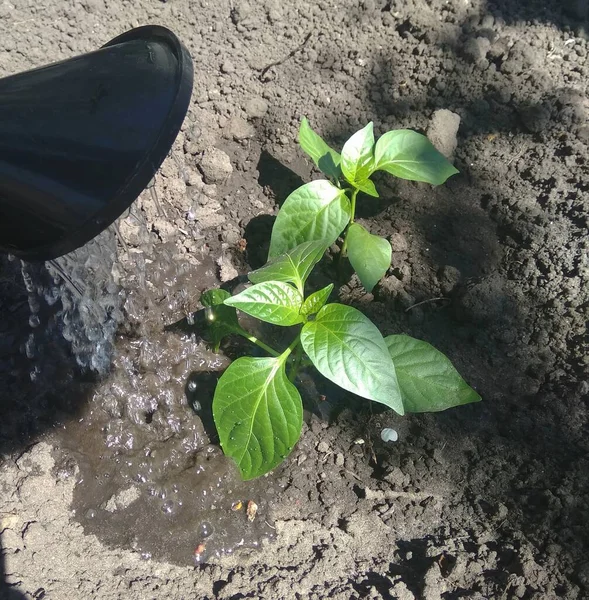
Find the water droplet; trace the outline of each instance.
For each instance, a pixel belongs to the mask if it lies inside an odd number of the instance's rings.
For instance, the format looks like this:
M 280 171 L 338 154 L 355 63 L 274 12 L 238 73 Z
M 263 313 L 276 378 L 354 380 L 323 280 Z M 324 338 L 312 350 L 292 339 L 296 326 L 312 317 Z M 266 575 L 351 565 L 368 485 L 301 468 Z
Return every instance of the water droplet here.
M 189 381 L 188 385 L 187 386 L 188 391 L 193 392 L 195 392 L 197 389 L 197 383 L 194 381 Z
M 204 522 L 200 524 L 199 532 L 200 535 L 203 539 L 210 536 L 213 532 L 213 528 L 211 524 L 207 522 Z
M 171 514 L 173 511 L 174 506 L 174 502 L 170 500 L 168 500 L 163 503 L 161 508 L 164 513 Z
M 88 519 L 92 519 L 96 517 L 96 510 L 91 508 L 86 511 L 85 516 Z

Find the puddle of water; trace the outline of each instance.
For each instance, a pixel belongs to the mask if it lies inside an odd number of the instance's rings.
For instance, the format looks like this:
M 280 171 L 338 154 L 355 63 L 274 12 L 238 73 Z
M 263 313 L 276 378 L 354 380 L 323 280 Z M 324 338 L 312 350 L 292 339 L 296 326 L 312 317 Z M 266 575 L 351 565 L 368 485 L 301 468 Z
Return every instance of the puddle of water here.
M 211 405 L 217 375 L 229 364 L 227 358 L 211 353 L 196 337 L 163 330 L 166 325 L 186 316 L 201 291 L 218 285 L 214 261 L 204 253 L 199 257 L 200 266 L 192 266 L 178 257 L 175 245 L 145 245 L 120 252 L 108 287 L 109 301 L 89 302 L 105 283 L 98 283 L 97 269 L 82 272 L 73 264 L 66 264 L 71 281 L 60 285 L 66 289 L 59 295 L 69 316 L 61 334 L 67 338 L 74 331 L 73 350 L 79 364 L 104 372 L 103 358 L 113 356 L 109 374 L 94 385 L 93 395 L 74 418 L 53 434 L 55 445 L 61 449 L 57 476 L 77 476 L 72 513 L 88 534 L 94 534 L 107 545 L 131 548 L 145 556 L 185 565 L 233 552 L 236 547 L 257 547 L 263 538 L 272 537 L 273 529 L 267 521 L 267 502 L 274 492 L 270 478 L 245 483 L 240 480 L 236 467 L 212 444 Z M 88 273 L 95 279 L 75 307 L 76 288 L 82 286 Z M 256 519 L 249 521 L 245 509 L 249 500 L 259 505 Z M 119 325 L 112 349 L 105 343 L 115 320 Z M 99 322 L 103 338 L 98 335 L 95 323 Z M 104 345 L 97 358 L 96 347 Z

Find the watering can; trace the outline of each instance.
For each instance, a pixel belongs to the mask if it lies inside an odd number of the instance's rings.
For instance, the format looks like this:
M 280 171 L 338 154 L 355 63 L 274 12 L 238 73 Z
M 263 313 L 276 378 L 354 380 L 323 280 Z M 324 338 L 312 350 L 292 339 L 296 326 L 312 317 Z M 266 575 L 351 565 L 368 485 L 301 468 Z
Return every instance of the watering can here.
M 193 81 L 192 61 L 187 50 L 172 32 L 162 26 L 144 26 L 120 35 L 96 51 L 53 64 L 0 79 L 0 251 L 31 261 L 50 260 L 70 252 L 90 241 L 117 219 L 132 203 L 149 183 L 167 155 L 179 131 L 189 106 Z

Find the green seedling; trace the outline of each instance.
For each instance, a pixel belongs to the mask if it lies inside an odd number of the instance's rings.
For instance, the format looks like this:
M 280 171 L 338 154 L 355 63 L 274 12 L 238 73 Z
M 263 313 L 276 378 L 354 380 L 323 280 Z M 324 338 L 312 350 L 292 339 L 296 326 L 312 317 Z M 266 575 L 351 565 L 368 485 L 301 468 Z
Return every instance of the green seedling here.
M 344 145 L 341 154 L 329 147 L 319 135 L 312 130 L 306 118 L 302 119 L 299 134 L 299 144 L 329 180 L 316 180 L 299 187 L 285 200 L 273 227 L 269 253 L 270 260 L 306 241 L 325 240 L 331 245 L 343 234 L 341 256 L 348 258 L 365 289 L 370 292 L 387 271 L 391 262 L 391 245 L 387 239 L 372 234 L 355 221 L 356 205 L 360 192 L 369 196 L 379 197 L 371 176 L 378 171 L 384 171 L 400 178 L 439 186 L 458 171 L 431 143 L 425 136 L 410 130 L 396 130 L 385 133 L 375 142 L 372 123 L 352 135 Z
M 382 336 L 375 324 L 356 308 L 328 301 L 334 284 L 306 295 L 306 279 L 332 242 L 330 238 L 303 242 L 270 260 L 265 266 L 249 274 L 251 286 L 234 296 L 221 289 L 209 290 L 201 298 L 208 327 L 208 337 L 217 349 L 225 336 L 239 334 L 261 347 L 269 357 L 241 357 L 234 361 L 219 379 L 213 399 L 213 416 L 224 453 L 234 459 L 244 480 L 263 475 L 281 463 L 291 452 L 301 433 L 303 410 L 301 396 L 296 386 L 298 370 L 310 366 L 342 388 L 359 396 L 385 405 L 399 414 L 438 411 L 480 400 L 480 396 L 462 379 L 447 357 L 427 343 L 404 335 Z M 236 309 L 275 326 L 296 328 L 292 341 L 285 349 L 276 350 L 243 329 L 239 322 Z
M 407 130 L 386 132 L 375 144 L 372 122 L 354 135 L 344 145 L 341 155 L 327 145 L 303 119 L 299 135 L 300 145 L 329 180 L 316 180 L 300 187 L 287 198 L 277 217 L 272 233 L 268 264 L 249 274 L 251 286 L 234 296 L 223 290 L 211 290 L 202 295 L 209 338 L 217 352 L 225 336 L 239 334 L 260 347 L 269 357 L 242 357 L 234 361 L 219 379 L 213 399 L 213 415 L 224 453 L 234 459 L 244 480 L 261 476 L 277 466 L 289 455 L 300 436 L 302 425 L 302 400 L 296 385 L 300 368 L 311 367 L 346 391 L 385 405 L 400 414 L 439 411 L 480 400 L 480 396 L 462 379 L 447 357 L 427 343 L 404 335 L 382 336 L 375 324 L 356 308 L 328 301 L 334 284 L 307 295 L 306 282 L 312 270 L 332 244 L 343 234 L 341 255 L 348 257 L 366 290 L 371 291 L 388 269 L 391 259 L 391 246 L 387 240 L 372 234 L 354 220 L 357 199 L 360 192 L 377 197 L 378 193 L 370 176 L 380 169 L 401 178 L 439 185 L 457 171 L 423 135 Z M 297 329 L 292 341 L 285 349 L 276 350 L 241 327 L 236 309 L 273 325 Z

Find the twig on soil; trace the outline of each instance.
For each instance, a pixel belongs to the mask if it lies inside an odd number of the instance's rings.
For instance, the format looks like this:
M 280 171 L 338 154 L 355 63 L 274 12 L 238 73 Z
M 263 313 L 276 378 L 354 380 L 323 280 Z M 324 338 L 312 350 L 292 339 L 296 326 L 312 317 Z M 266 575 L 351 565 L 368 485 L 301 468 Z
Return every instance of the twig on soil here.
M 506 166 L 510 166 L 515 160 L 520 160 L 518 159 L 524 154 L 527 149 L 528 145 L 526 142 L 523 142 L 520 147 L 519 152 L 513 156 L 512 157 L 507 163 Z
M 345 472 L 349 474 L 357 480 L 361 482 L 362 483 L 364 483 L 364 481 L 357 475 L 353 472 L 347 469 L 345 469 Z
M 436 297 L 428 299 L 427 299 L 414 304 L 405 309 L 405 312 L 407 312 L 414 308 L 415 308 L 424 304 L 439 301 L 448 301 L 449 299 L 450 298 L 442 297 Z
M 287 55 L 283 58 L 277 61 L 271 63 L 262 69 L 259 77 L 260 81 L 264 82 L 264 78 L 266 74 L 271 68 L 282 64 L 292 57 L 304 47 L 310 39 L 312 32 L 309 32 L 301 44 L 294 49 Z

